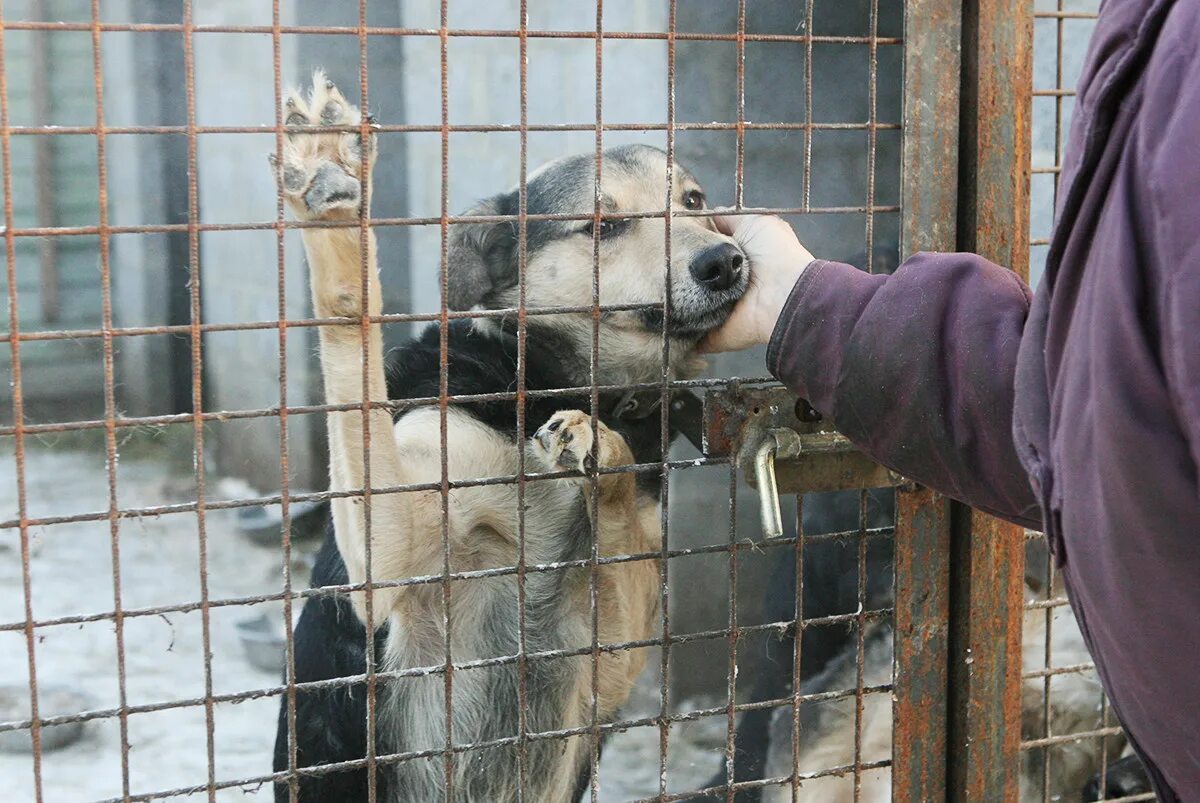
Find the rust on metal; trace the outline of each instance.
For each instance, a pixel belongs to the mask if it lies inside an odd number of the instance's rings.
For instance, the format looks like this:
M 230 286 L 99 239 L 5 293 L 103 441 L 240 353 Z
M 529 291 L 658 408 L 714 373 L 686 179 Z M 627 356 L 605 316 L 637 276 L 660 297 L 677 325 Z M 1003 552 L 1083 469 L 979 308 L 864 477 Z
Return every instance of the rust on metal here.
M 896 603 L 892 797 L 896 800 L 940 800 L 946 798 L 950 592 L 950 528 L 948 500 L 934 492 L 909 484 L 897 489 L 895 568 Z M 962 0 L 909 0 L 905 8 L 905 74 L 901 206 L 901 256 L 906 258 L 919 251 L 955 251 L 957 230 L 962 18 Z
M 38 137 L 35 141 L 34 159 L 36 220 L 39 227 L 53 227 L 58 225 L 56 205 L 54 201 L 55 152 L 54 141 L 46 137 Z M 52 94 L 50 90 L 50 57 L 46 31 L 32 32 L 30 60 L 31 85 L 30 90 L 34 118 L 39 126 L 50 128 L 52 123 Z M 40 243 L 40 293 L 41 316 L 44 323 L 55 323 L 60 317 L 60 279 L 57 260 L 58 241 L 54 238 L 45 238 Z M 40 19 L 44 14 L 44 0 L 31 0 L 29 11 L 31 18 Z
M 774 459 L 774 469 L 779 493 L 809 493 L 889 487 L 895 484 L 895 478 L 889 470 L 871 460 L 826 421 L 812 418 L 808 403 L 782 387 L 748 388 L 743 386 L 727 390 L 713 390 L 706 393 L 704 422 L 705 452 L 708 457 L 728 457 L 736 455 L 748 485 L 758 488 L 754 466 L 755 450 L 765 433 L 775 429 L 790 430 L 799 434 L 797 452 Z
M 1015 800 L 1020 768 L 1021 684 L 1021 629 L 1023 612 L 1024 542 L 1022 529 L 954 503 L 951 513 L 951 553 L 955 568 L 951 615 L 949 796 L 955 800 Z M 1032 82 L 1032 5 L 1024 0 L 990 2 L 967 0 L 964 4 L 962 130 L 960 157 L 959 247 L 971 250 L 1028 278 L 1029 234 L 1030 121 Z
M 947 499 L 923 487 L 897 489 L 897 507 L 895 564 L 897 591 L 895 614 L 895 686 L 893 716 L 893 800 L 936 800 L 945 798 L 949 622 L 949 505 Z

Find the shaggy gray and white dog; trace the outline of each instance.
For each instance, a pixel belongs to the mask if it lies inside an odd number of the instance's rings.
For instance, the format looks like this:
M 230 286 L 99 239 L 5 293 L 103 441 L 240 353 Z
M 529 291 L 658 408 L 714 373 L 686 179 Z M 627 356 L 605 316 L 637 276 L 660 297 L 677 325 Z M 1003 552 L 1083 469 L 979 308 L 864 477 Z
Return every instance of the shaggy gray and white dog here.
M 308 600 L 295 636 L 298 682 L 360 676 L 366 671 L 366 640 L 377 640 L 377 670 L 403 676 L 380 682 L 376 756 L 426 751 L 422 757 L 380 761 L 381 770 L 370 780 L 361 761 L 368 751 L 363 683 L 301 690 L 293 728 L 283 707 L 274 763 L 279 771 L 358 761 L 336 771 L 302 772 L 291 780 L 304 800 L 360 800 L 372 779 L 392 801 L 511 801 L 523 783 L 525 801 L 568 801 L 586 775 L 594 743 L 587 728 L 610 719 L 626 698 L 645 659 L 645 650 L 610 646 L 650 639 L 657 622 L 660 535 L 657 487 L 628 473 L 600 473 L 595 504 L 585 472 L 661 460 L 661 413 L 646 399 L 603 392 L 594 435 L 587 392 L 526 398 L 523 406 L 531 438 L 522 445 L 516 400 L 399 406 L 396 416 L 383 402 L 439 396 L 443 344 L 448 357 L 446 388 L 453 395 L 511 395 L 522 373 L 527 391 L 659 382 L 663 372 L 663 335 L 669 337 L 668 375 L 689 377 L 702 367 L 694 346 L 723 322 L 749 283 L 742 252 L 704 216 L 679 216 L 667 226 L 665 212 L 704 209 L 704 194 L 693 177 L 655 148 L 636 146 L 605 151 L 600 182 L 602 220 L 561 218 L 593 215 L 596 167 L 592 156 L 566 158 L 544 166 L 528 177 L 524 293 L 527 340 L 522 348 L 512 317 L 451 321 L 443 343 L 438 325 L 385 358 L 379 324 L 368 321 L 382 310 L 375 237 L 355 226 L 303 228 L 315 316 L 346 320 L 319 328 L 326 403 L 348 407 L 328 413 L 331 486 L 334 529 L 314 572 L 314 585 L 366 582 L 369 547 L 373 583 L 443 575 L 445 559 L 452 573 L 483 573 L 441 582 L 384 587 Z M 354 132 L 289 132 L 277 171 L 289 207 L 300 220 L 354 222 L 369 204 L 373 145 Z M 491 197 L 450 228 L 447 294 L 454 310 L 513 308 L 519 301 L 518 191 Z M 360 113 L 318 72 L 309 95 L 288 97 L 288 125 L 360 125 Z M 430 486 L 520 474 L 524 472 L 572 474 L 526 482 L 522 522 L 516 483 L 468 485 L 442 492 L 378 490 L 414 484 Z M 560 314 L 535 315 L 538 308 L 591 306 L 596 247 L 600 304 L 643 308 Z M 600 557 L 643 556 L 600 566 L 594 573 L 600 657 L 593 662 L 593 590 L 587 565 L 594 543 Z M 575 562 L 559 570 L 526 570 L 521 592 L 514 567 Z M 536 739 L 536 734 L 572 729 L 575 735 Z M 370 505 L 364 504 L 369 439 Z M 600 327 L 593 376 L 592 327 Z M 291 790 L 281 782 L 276 795 L 286 800 Z M 446 654 L 456 666 L 446 681 Z

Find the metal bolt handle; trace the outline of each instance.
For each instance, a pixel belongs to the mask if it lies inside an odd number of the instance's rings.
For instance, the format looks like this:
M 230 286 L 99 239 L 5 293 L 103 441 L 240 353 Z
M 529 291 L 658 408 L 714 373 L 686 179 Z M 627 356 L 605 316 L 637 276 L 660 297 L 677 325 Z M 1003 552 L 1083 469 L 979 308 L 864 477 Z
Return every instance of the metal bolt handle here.
M 800 453 L 801 442 L 798 434 L 791 429 L 777 428 L 766 431 L 755 452 L 754 466 L 760 501 L 761 516 L 763 531 L 767 537 L 780 537 L 784 532 L 775 468 L 775 460 L 777 456 L 794 457 Z

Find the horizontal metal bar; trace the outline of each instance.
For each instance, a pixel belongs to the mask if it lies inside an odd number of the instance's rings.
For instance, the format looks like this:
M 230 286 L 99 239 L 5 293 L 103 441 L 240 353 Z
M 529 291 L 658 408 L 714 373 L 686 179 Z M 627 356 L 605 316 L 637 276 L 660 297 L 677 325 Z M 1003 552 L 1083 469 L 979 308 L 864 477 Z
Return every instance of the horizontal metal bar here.
M 875 769 L 892 767 L 892 759 L 882 759 L 876 761 L 842 765 L 813 771 L 755 781 L 736 782 L 673 794 L 639 799 L 630 803 L 665 803 L 669 801 L 693 800 L 697 795 L 723 793 L 730 789 L 737 791 L 745 789 L 760 789 L 768 786 L 789 785 L 796 781 L 800 782 L 835 776 L 842 777 L 857 770 L 863 772 Z
M 24 332 L 18 338 L 19 342 L 86 339 L 109 337 L 135 337 L 159 335 L 190 335 L 197 331 L 201 333 L 241 331 L 278 330 L 283 327 L 290 328 L 361 325 L 362 318 L 331 317 L 327 318 L 304 318 L 190 325 L 168 325 L 103 329 L 51 330 Z M 571 305 L 544 307 L 506 308 L 481 310 L 447 311 L 444 317 L 449 320 L 467 319 L 471 320 L 502 319 L 522 314 L 531 317 L 568 314 L 588 314 L 625 311 L 662 311 L 662 303 L 639 303 L 635 304 Z M 386 313 L 367 317 L 368 322 L 381 324 L 404 323 L 440 322 L 444 316 L 441 312 L 424 313 Z M 0 331 L 0 343 L 11 342 L 11 334 Z
M 1078 12 L 1056 11 L 1035 11 L 1033 15 L 1035 19 L 1098 19 L 1098 12 Z
M 360 126 L 336 125 L 279 125 L 215 126 L 117 126 L 111 127 L 43 125 L 39 126 L 10 126 L 9 133 L 16 136 L 125 135 L 191 135 L 304 133 L 360 133 Z M 667 123 L 606 123 L 599 126 L 593 123 L 570 124 L 452 124 L 445 127 L 434 125 L 373 124 L 371 128 L 374 133 L 513 133 L 595 132 L 668 131 Z M 747 122 L 679 122 L 668 126 L 673 131 L 863 131 L 902 130 L 901 123 L 865 122 L 861 123 L 771 122 L 763 123 Z
M 1034 89 L 1032 93 L 1034 97 L 1063 97 L 1074 96 L 1077 92 L 1073 89 L 1054 88 L 1050 89 Z
M 1020 749 L 1026 750 L 1051 746 L 1068 743 L 1119 735 L 1123 733 L 1122 727 L 1117 726 L 1103 728 L 1070 734 L 1058 735 L 1025 741 L 1021 742 Z
M 519 573 L 517 565 L 434 575 L 425 575 L 392 580 L 378 580 L 365 583 L 320 586 L 302 590 L 241 597 L 209 599 L 207 607 L 244 607 L 287 599 L 301 600 L 313 597 L 364 591 L 369 586 L 374 590 L 418 585 L 439 584 L 445 581 L 478 579 L 507 576 Z M 737 542 L 597 558 L 594 565 L 601 566 L 664 558 L 671 559 L 721 553 L 733 553 L 747 548 L 759 553 L 765 549 L 794 545 L 798 539 L 794 536 L 757 541 L 748 539 Z M 115 619 L 115 612 L 103 612 L 0 624 L 0 632 L 81 624 Z M 802 540 L 808 544 L 826 541 L 845 541 L 855 538 L 891 538 L 895 528 L 883 528 L 805 535 Z M 122 609 L 122 619 L 195 611 L 205 607 L 200 601 L 142 608 Z M 539 573 L 574 568 L 588 568 L 594 564 L 589 557 L 572 560 L 525 566 L 525 573 Z M 814 619 L 804 621 L 814 625 L 829 623 Z
M 101 709 L 38 719 L 39 726 L 44 727 L 109 719 L 125 714 L 143 714 L 201 706 L 207 703 L 235 703 L 280 696 L 288 691 L 286 684 L 256 690 L 108 709 Z M 746 703 L 734 704 L 735 713 L 772 708 L 790 707 L 794 704 L 829 702 L 858 696 L 858 688 L 850 688 Z M 361 674 L 326 680 L 294 683 L 296 692 L 336 688 L 365 682 L 367 674 Z M 374 678 L 389 680 L 443 674 L 445 666 L 393 671 L 374 671 Z M 695 710 L 665 718 L 670 722 L 680 722 L 728 714 L 728 705 Z M 502 658 L 452 664 L 452 670 L 487 667 L 516 662 L 517 655 Z M 608 723 L 600 727 L 609 731 L 660 723 L 659 717 Z M 0 733 L 31 729 L 33 720 L 0 723 Z M 527 734 L 531 738 L 558 738 L 575 734 L 575 728 Z M 889 683 L 875 686 L 863 686 L 862 695 L 889 693 L 893 690 Z M 555 657 L 572 657 L 591 654 L 593 649 L 589 646 L 580 650 L 556 651 Z M 482 749 L 495 746 L 493 741 L 455 745 L 458 750 Z M 393 754 L 397 761 L 424 756 L 428 750 Z M 527 652 L 526 659 L 544 657 Z M 635 647 L 661 646 L 649 642 Z M 601 645 L 601 652 L 616 651 Z M 436 756 L 441 751 L 431 751 Z
M 103 800 L 98 803 L 124 803 L 128 801 L 140 802 L 181 796 L 189 796 L 207 791 L 252 786 L 260 787 L 268 783 L 283 782 L 297 776 L 319 776 L 367 767 L 368 762 L 365 758 L 351 761 L 297 768 L 293 771 L 281 771 L 270 775 L 174 789 Z M 379 766 L 417 758 L 430 758 L 443 756 L 447 750 L 429 750 L 418 754 L 398 754 L 374 757 L 373 762 Z M 700 793 L 726 790 L 726 784 L 718 787 L 644 799 L 630 803 L 662 803 L 689 799 Z M 516 744 L 520 738 L 547 738 L 542 734 L 512 737 L 464 748 L 452 747 L 448 752 L 455 754 L 469 750 L 501 747 Z M 794 780 L 792 775 L 769 779 L 733 783 L 729 785 L 735 790 L 761 788 L 774 785 L 789 784 Z M 841 776 L 854 770 L 855 765 L 844 765 L 793 776 L 800 780 L 810 780 L 832 776 Z M 888 767 L 892 762 L 888 759 L 858 764 L 861 771 Z M 582 728 L 579 733 L 554 734 L 553 738 L 563 738 L 574 735 L 590 735 L 592 729 Z M 644 723 L 638 722 L 632 726 L 648 726 L 663 724 L 658 720 Z M 662 720 L 669 724 L 679 720 L 675 716 Z M 611 733 L 612 727 L 603 725 L 598 730 Z
M 1070 603 L 1068 598 L 1064 596 L 1059 596 L 1051 598 L 1038 600 L 1025 603 L 1025 610 L 1030 611 L 1040 610 L 1057 607 L 1068 606 Z
M 185 25 L 174 23 L 84 23 L 37 21 L 5 21 L 2 27 L 6 30 L 130 32 L 251 34 L 316 35 L 376 36 L 502 38 L 609 40 L 697 41 L 821 43 L 828 44 L 898 45 L 904 43 L 901 37 L 829 36 L 801 34 L 757 34 L 751 33 L 729 34 L 689 32 L 568 30 L 435 28 L 413 28 L 382 26 L 366 26 L 364 30 L 356 26 L 291 26 L 231 25 Z
M 562 471 L 557 472 L 517 474 L 449 481 L 448 486 L 436 481 L 370 488 L 288 495 L 289 502 L 304 501 L 322 501 L 340 498 L 355 498 L 379 495 L 425 491 L 455 490 L 469 488 L 516 484 L 520 482 L 555 480 L 580 476 L 577 472 Z M 11 519 L 0 523 L 0 529 L 88 522 L 107 521 L 114 517 L 120 519 L 196 512 L 200 507 L 198 502 L 181 503 L 135 508 L 127 508 L 39 518 Z M 727 458 L 697 458 L 684 460 L 632 464 L 595 470 L 598 475 L 637 473 L 660 473 L 665 470 L 678 470 L 713 465 L 727 465 Z M 280 503 L 283 497 L 276 495 L 252 500 L 205 500 L 202 507 L 206 511 L 232 509 Z
M 1095 667 L 1094 663 L 1081 663 L 1083 664 L 1068 665 L 1053 667 L 1027 672 L 1022 674 L 1022 679 L 1031 679 L 1051 677 L 1060 675 L 1071 674 L 1081 674 L 1087 672 L 1094 671 Z
M 335 412 L 363 411 L 364 405 L 359 402 L 335 404 L 323 404 L 213 411 L 199 414 L 188 413 L 135 417 L 116 417 L 111 420 L 99 419 L 0 427 L 0 437 L 12 436 L 18 431 L 24 434 L 55 434 L 105 428 L 110 424 L 116 428 L 131 428 L 158 427 L 200 421 L 219 422 L 265 417 L 278 417 L 282 411 L 289 415 Z M 771 376 L 732 380 L 722 378 L 712 379 L 670 380 L 664 384 L 667 390 L 721 386 L 733 381 L 749 384 L 775 382 Z M 441 397 L 417 397 L 411 399 L 367 402 L 366 409 L 383 409 L 396 412 L 441 404 Z M 451 404 L 471 404 L 484 402 L 515 401 L 522 397 L 514 391 L 493 393 L 448 395 L 445 400 Z M 531 399 L 559 397 L 591 392 L 593 385 L 564 388 L 526 390 L 522 398 Z M 596 390 L 601 393 L 632 391 L 662 390 L 664 382 L 650 382 L 630 385 L 596 385 Z
M 597 215 L 556 213 L 524 215 L 464 215 L 441 217 L 377 218 L 320 221 L 280 220 L 240 223 L 154 224 L 104 227 L 103 231 L 107 236 L 146 233 L 223 232 L 297 230 L 312 228 L 321 229 L 344 229 L 379 228 L 395 226 L 431 226 L 504 222 L 567 221 L 596 221 Z M 898 204 L 871 207 L 859 206 L 827 207 L 747 207 L 719 210 L 677 210 L 670 213 L 671 218 L 711 218 L 715 216 L 741 215 L 878 214 L 900 212 Z M 77 226 L 73 227 L 16 227 L 5 233 L 0 226 L 0 233 L 20 238 L 34 237 L 100 236 L 100 226 Z M 664 219 L 669 215 L 665 210 L 599 215 L 598 219 Z

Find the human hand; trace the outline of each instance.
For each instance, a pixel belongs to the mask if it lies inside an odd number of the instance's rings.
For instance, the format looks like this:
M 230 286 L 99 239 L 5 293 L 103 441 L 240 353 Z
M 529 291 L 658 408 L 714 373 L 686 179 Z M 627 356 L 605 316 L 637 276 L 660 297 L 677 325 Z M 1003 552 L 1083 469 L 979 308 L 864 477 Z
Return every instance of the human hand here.
M 718 230 L 732 237 L 746 255 L 750 272 L 748 289 L 725 323 L 705 337 L 697 348 L 702 352 L 719 352 L 740 350 L 769 342 L 776 323 L 789 294 L 802 273 L 815 259 L 799 241 L 792 227 L 779 217 L 758 215 L 717 215 L 712 219 Z

